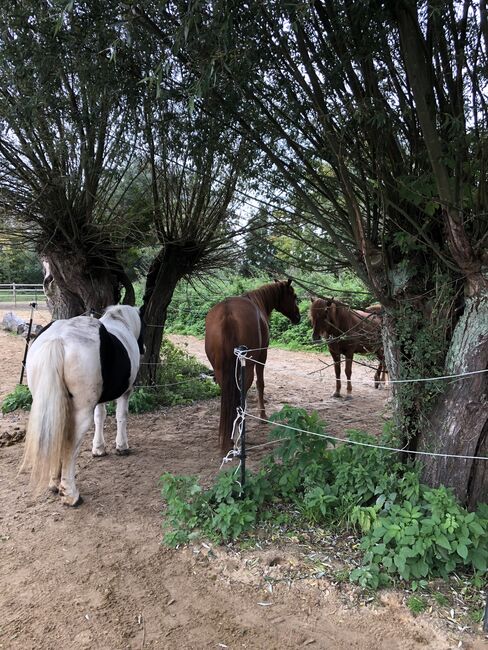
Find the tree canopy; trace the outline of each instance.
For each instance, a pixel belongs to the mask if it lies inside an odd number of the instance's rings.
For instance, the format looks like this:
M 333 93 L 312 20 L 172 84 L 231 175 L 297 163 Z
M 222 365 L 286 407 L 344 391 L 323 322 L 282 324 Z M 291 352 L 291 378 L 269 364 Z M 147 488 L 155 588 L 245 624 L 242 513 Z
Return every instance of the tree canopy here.
M 310 242 L 323 241 L 333 264 L 346 264 L 360 276 L 386 308 L 385 341 L 392 377 L 426 377 L 447 372 L 481 371 L 488 366 L 488 343 L 482 333 L 488 322 L 488 283 L 486 274 L 488 221 L 487 181 L 487 55 L 486 4 L 445 0 L 352 3 L 348 0 L 305 2 L 211 2 L 200 0 L 189 5 L 177 2 L 165 5 L 164 13 L 150 3 L 139 6 L 140 23 L 173 31 L 172 49 L 166 53 L 185 63 L 186 74 L 180 81 L 191 102 L 210 101 L 238 124 L 238 131 L 254 142 L 269 161 L 263 185 L 296 216 L 297 221 L 310 227 Z M 446 387 L 413 385 L 396 387 L 399 422 L 410 448 L 432 448 L 449 453 L 470 449 L 476 455 L 487 448 L 488 411 L 481 396 L 486 390 L 486 376 Z M 475 499 L 487 489 L 481 464 L 446 460 L 425 463 L 428 480 L 451 482 L 465 498 L 467 489 Z M 482 416 L 470 417 L 470 398 L 480 405 Z M 457 411 L 455 424 L 450 416 Z

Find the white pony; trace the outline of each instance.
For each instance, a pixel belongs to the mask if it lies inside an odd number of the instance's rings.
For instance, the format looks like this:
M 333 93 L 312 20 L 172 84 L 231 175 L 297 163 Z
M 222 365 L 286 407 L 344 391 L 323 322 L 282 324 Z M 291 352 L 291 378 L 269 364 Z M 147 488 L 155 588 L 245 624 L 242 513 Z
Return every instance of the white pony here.
M 117 425 L 116 450 L 122 454 L 128 453 L 127 426 L 128 401 L 140 364 L 140 356 L 143 352 L 141 316 L 137 308 L 125 305 L 115 305 L 107 308 L 101 319 L 82 316 L 51 322 L 33 342 L 29 350 L 26 363 L 27 379 L 33 400 L 27 430 L 25 451 L 21 469 L 31 466 L 31 483 L 39 490 L 47 484 L 52 491 L 58 492 L 63 503 L 70 506 L 78 506 L 82 500 L 75 483 L 75 466 L 81 443 L 94 418 L 95 428 L 92 450 L 93 456 L 101 456 L 106 453 L 103 429 L 106 413 L 105 402 L 117 399 L 116 414 Z

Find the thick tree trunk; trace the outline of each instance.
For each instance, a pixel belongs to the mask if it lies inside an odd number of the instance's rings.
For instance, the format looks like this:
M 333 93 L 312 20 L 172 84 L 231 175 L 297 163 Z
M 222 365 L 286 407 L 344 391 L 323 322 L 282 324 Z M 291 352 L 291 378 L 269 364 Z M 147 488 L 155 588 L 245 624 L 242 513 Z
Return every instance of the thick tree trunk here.
M 446 381 L 443 394 L 439 397 L 429 415 L 431 430 L 420 437 L 418 448 L 426 451 L 473 456 L 488 456 L 488 373 L 484 372 L 452 381 Z M 488 291 L 483 294 L 467 298 L 464 311 L 453 333 L 446 363 L 446 374 L 459 374 L 488 369 Z M 454 458 L 427 457 L 423 461 L 423 478 L 429 485 L 436 486 L 441 484 L 452 487 L 458 498 L 472 509 L 477 502 L 488 501 L 488 462 L 481 460 L 465 460 Z
M 162 343 L 167 310 L 173 296 L 174 291 L 179 280 L 190 273 L 199 253 L 193 244 L 187 245 L 180 243 L 168 243 L 160 252 L 151 265 L 146 282 L 146 289 L 143 301 L 143 307 L 145 330 L 144 338 L 145 352 L 142 360 L 138 383 L 144 385 L 151 385 L 157 383 L 157 376 L 160 359 L 160 352 Z
M 392 384 L 393 411 L 397 426 L 405 438 L 399 442 L 404 449 L 467 456 L 488 456 L 488 373 L 484 372 L 450 380 L 440 380 L 435 384 L 443 390 L 433 403 L 422 399 L 422 392 L 426 393 L 432 384 L 414 384 L 417 390 L 414 399 L 406 396 L 413 384 Z M 464 310 L 451 335 L 443 375 L 457 375 L 488 369 L 488 292 L 486 288 L 465 299 Z M 488 502 L 488 461 L 472 459 L 448 458 L 421 455 L 414 458 L 422 464 L 422 480 L 432 487 L 444 485 L 452 488 L 459 500 L 470 508 L 474 508 L 478 502 Z M 409 348 L 401 351 L 398 333 L 399 324 L 392 312 L 385 315 L 383 321 L 383 335 L 385 355 L 390 379 L 403 379 L 400 359 L 409 354 Z M 416 332 L 412 331 L 407 338 L 415 342 Z
M 128 302 L 133 304 L 133 290 L 131 285 L 125 281 L 126 277 L 121 268 L 113 270 L 106 267 L 96 268 L 86 260 L 83 256 L 74 254 L 70 256 L 49 254 L 45 256 L 45 271 L 44 288 L 48 307 L 54 319 L 66 319 L 92 311 L 98 317 L 108 305 L 117 304 L 120 299 L 120 286 L 122 281 L 126 287 L 126 295 Z

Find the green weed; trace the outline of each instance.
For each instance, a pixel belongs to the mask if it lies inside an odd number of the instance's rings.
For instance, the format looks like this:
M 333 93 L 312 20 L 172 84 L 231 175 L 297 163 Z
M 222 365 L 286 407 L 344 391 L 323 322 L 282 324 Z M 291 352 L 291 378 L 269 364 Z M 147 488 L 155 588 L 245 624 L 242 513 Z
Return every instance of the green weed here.
M 304 522 L 314 526 L 354 527 L 361 536 L 362 564 L 350 573 L 350 579 L 364 587 L 373 588 L 388 584 L 399 578 L 410 582 L 413 590 L 426 588 L 428 579 L 438 576 L 445 578 L 450 574 L 464 570 L 474 574 L 474 580 L 486 572 L 488 565 L 488 506 L 481 504 L 476 512 L 469 512 L 457 503 L 452 493 L 444 487 L 434 489 L 421 484 L 416 466 L 399 462 L 389 453 L 380 449 L 343 444 L 335 448 L 324 437 L 326 426 L 315 413 L 308 414 L 303 410 L 287 406 L 273 416 L 276 426 L 270 434 L 273 439 L 284 439 L 273 455 L 268 456 L 257 473 L 247 472 L 244 495 L 239 499 L 239 488 L 234 471 L 222 472 L 209 490 L 203 490 L 196 479 L 165 474 L 163 478 L 163 495 L 167 504 L 165 541 L 173 545 L 185 543 L 194 537 L 204 536 L 217 541 L 233 540 L 268 520 L 282 517 L 285 504 L 290 504 Z M 351 431 L 347 436 L 352 440 L 374 444 L 377 440 L 361 432 Z M 287 429 L 286 425 L 318 434 L 314 436 Z M 391 442 L 391 432 L 381 442 Z
M 208 368 L 182 350 L 172 344 L 169 340 L 164 339 L 161 350 L 161 366 L 158 371 L 155 386 L 141 387 L 136 387 L 130 397 L 129 402 L 129 413 L 141 413 L 153 410 L 160 406 L 170 406 L 188 404 L 198 400 L 211 399 L 219 394 L 219 387 L 212 379 L 207 377 Z M 115 414 L 115 404 L 110 402 L 107 406 L 107 413 L 111 415 Z
M 427 605 L 426 600 L 421 597 L 415 595 L 411 595 L 407 600 L 407 605 L 413 615 L 417 615 L 421 613 L 426 609 Z
M 32 397 L 29 389 L 26 385 L 18 384 L 12 392 L 5 397 L 2 403 L 1 409 L 3 414 L 19 409 L 30 410 L 32 402 Z

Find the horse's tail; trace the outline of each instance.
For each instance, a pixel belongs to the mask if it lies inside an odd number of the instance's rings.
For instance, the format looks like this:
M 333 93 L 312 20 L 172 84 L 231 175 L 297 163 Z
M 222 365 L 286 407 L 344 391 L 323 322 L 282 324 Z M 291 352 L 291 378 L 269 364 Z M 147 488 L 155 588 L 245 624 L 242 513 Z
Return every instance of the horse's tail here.
M 51 472 L 56 473 L 61 463 L 64 446 L 72 443 L 73 431 L 69 392 L 64 380 L 64 349 L 62 341 L 56 340 L 49 340 L 42 344 L 42 368 L 35 364 L 29 367 L 29 383 L 32 389 L 33 399 L 26 435 L 25 451 L 20 471 L 31 467 L 31 484 L 37 492 L 49 482 Z
M 222 452 L 227 453 L 232 446 L 232 438 L 233 428 L 237 413 L 237 409 L 240 404 L 240 392 L 236 380 L 236 373 L 235 371 L 237 358 L 233 353 L 230 355 L 224 355 L 222 362 L 221 404 L 219 431 L 219 440 Z

